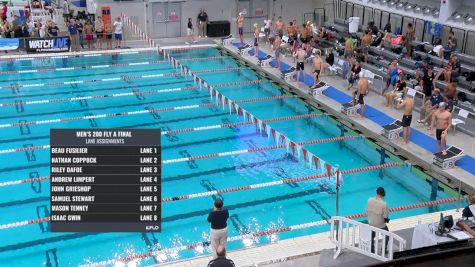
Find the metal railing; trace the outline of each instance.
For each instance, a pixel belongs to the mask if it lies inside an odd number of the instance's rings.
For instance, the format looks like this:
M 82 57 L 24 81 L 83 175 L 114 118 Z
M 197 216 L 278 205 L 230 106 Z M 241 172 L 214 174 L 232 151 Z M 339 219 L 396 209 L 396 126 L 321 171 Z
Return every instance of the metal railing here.
M 388 261 L 393 259 L 393 253 L 397 248 L 397 251 L 403 251 L 406 247 L 406 241 L 402 238 L 394 233 L 343 217 L 337 216 L 331 217 L 330 236 L 330 241 L 334 243 L 337 247 L 334 256 L 334 260 L 339 256 L 343 249 L 347 249 L 381 261 Z M 379 239 L 383 239 L 380 247 Z M 372 239 L 374 233 L 375 240 Z

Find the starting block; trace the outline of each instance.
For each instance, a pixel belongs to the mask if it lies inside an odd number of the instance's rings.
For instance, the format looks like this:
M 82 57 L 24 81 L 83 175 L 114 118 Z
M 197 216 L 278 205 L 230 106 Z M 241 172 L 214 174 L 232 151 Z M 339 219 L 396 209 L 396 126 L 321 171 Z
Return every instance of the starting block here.
M 258 65 L 262 67 L 269 67 L 272 60 L 273 59 L 271 55 L 267 55 L 258 59 Z
M 459 148 L 454 146 L 450 146 L 446 151 L 446 155 L 444 155 L 440 152 L 434 154 L 434 159 L 433 163 L 437 166 L 441 167 L 443 169 L 447 169 L 454 168 L 455 166 L 455 162 L 461 158 L 464 154 L 463 150 Z
M 314 97 L 321 96 L 322 96 L 324 91 L 329 87 L 325 82 L 322 81 L 314 87 L 311 87 L 311 92 Z
M 252 46 L 248 44 L 244 44 L 244 46 L 238 48 L 239 52 L 240 55 L 243 56 L 249 56 L 249 53 L 252 48 L 253 48 Z
M 355 116 L 357 115 L 357 111 L 360 107 L 360 104 L 353 105 L 355 104 L 353 102 L 349 102 L 347 103 L 343 103 L 341 108 L 341 112 L 348 116 L 348 117 Z
M 296 72 L 296 68 L 295 67 L 291 67 L 290 69 L 282 71 L 281 76 L 285 81 L 291 81 L 293 78 Z
M 383 128 L 381 132 L 381 135 L 389 139 L 390 140 L 394 140 L 399 138 L 400 134 L 403 130 L 402 123 L 400 120 L 396 120 L 390 124 L 382 126 Z
M 230 35 L 229 35 L 225 37 L 224 37 L 220 40 L 222 40 L 222 45 L 227 46 L 232 45 L 232 43 L 235 39 L 232 34 Z

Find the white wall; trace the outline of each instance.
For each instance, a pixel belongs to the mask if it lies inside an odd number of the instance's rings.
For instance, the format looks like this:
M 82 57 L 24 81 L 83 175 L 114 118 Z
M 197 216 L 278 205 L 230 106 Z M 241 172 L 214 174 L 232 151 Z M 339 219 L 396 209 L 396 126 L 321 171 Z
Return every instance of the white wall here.
M 182 15 L 182 35 L 186 35 L 186 31 L 185 25 L 187 25 L 188 18 L 191 17 L 194 24 L 196 24 L 196 19 L 201 8 L 204 8 L 207 14 L 210 21 L 227 20 L 231 22 L 231 31 L 236 27 L 232 20 L 236 17 L 237 9 L 236 0 L 190 0 L 184 3 L 183 2 Z

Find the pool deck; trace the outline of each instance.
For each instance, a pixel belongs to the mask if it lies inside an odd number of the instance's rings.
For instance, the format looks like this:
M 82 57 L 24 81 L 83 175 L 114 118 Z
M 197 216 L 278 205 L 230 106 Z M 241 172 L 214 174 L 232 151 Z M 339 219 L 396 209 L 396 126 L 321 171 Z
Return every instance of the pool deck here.
M 382 128 L 379 124 L 369 119 L 358 119 L 349 117 L 340 112 L 341 103 L 332 98 L 325 95 L 317 99 L 308 94 L 309 88 L 301 82 L 287 82 L 282 79 L 280 72 L 276 68 L 270 67 L 264 68 L 257 66 L 257 58 L 252 56 L 241 57 L 236 46 L 221 46 L 236 57 L 243 60 L 253 67 L 261 70 L 266 73 L 273 79 L 283 84 L 288 86 L 288 89 L 309 103 L 324 110 L 351 128 L 359 131 L 365 136 L 372 139 L 379 145 L 391 152 L 407 159 L 411 164 L 419 166 L 425 170 L 431 175 L 451 187 L 457 190 L 461 184 L 462 191 L 469 193 L 475 193 L 475 175 L 457 166 L 453 169 L 443 170 L 433 164 L 433 156 L 432 152 L 423 147 L 411 142 L 410 144 L 404 145 L 398 142 L 393 142 L 381 136 L 380 132 Z M 475 154 L 475 137 L 470 136 L 460 131 L 455 132 L 451 131 L 448 137 L 448 143 L 452 144 L 464 149 L 466 155 L 473 157 Z M 384 98 L 378 94 L 373 92 L 364 98 L 367 105 L 367 111 L 371 107 L 377 111 L 386 114 L 390 117 L 400 119 L 403 111 L 385 107 L 384 103 Z M 322 75 L 321 79 L 334 88 L 339 93 L 350 97 L 350 91 L 346 90 L 348 82 L 337 76 Z M 412 127 L 413 130 L 418 130 L 423 133 L 427 132 L 415 122 L 418 115 L 415 111 Z M 295 65 L 290 57 L 282 57 L 281 62 L 291 65 Z M 269 50 L 268 45 L 262 45 L 260 50 L 268 53 Z M 310 71 L 311 67 L 309 63 L 306 64 L 306 72 Z M 435 149 L 435 139 L 430 137 L 433 141 L 433 149 Z M 247 40 L 248 44 L 251 39 Z
M 329 238 L 329 232 L 322 233 L 299 237 L 290 239 L 280 240 L 275 243 L 252 248 L 238 250 L 227 253 L 227 257 L 233 260 L 236 266 L 244 267 L 263 266 L 297 266 L 301 267 L 326 266 L 319 264 L 320 256 L 320 252 L 325 249 L 331 249 L 335 247 Z M 431 223 L 439 220 L 440 216 L 440 212 L 436 212 L 421 215 L 392 220 L 388 224 L 390 231 L 397 231 L 412 228 L 420 221 L 422 223 Z M 200 267 L 207 266 L 207 263 L 211 260 L 211 256 L 201 256 L 190 259 L 168 263 L 153 265 L 155 267 Z M 461 218 L 461 211 L 451 210 L 446 210 L 443 215 L 451 215 L 455 218 Z

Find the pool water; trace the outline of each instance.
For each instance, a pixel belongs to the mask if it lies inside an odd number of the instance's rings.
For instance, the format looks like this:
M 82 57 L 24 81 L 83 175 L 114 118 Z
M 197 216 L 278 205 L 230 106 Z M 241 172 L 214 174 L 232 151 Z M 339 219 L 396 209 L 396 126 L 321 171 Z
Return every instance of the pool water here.
M 244 121 L 241 117 L 219 106 L 146 113 L 56 122 L 56 119 L 212 103 L 208 91 L 198 89 L 168 92 L 158 92 L 167 89 L 194 86 L 193 78 L 183 76 L 158 54 L 147 52 L 134 54 L 58 59 L 49 59 L 0 62 L 2 70 L 21 70 L 61 68 L 115 64 L 107 68 L 90 68 L 1 75 L 0 80 L 0 103 L 15 103 L 0 106 L 0 150 L 49 145 L 49 132 L 51 128 L 159 128 L 163 131 Z M 73 266 L 204 241 L 209 239 L 209 225 L 205 220 L 215 198 L 222 198 L 231 215 L 228 223 L 230 236 L 326 219 L 335 214 L 335 183 L 326 178 L 185 200 L 163 203 L 162 233 L 51 233 L 47 222 L 0 230 L 0 266 Z M 290 155 L 285 148 L 230 156 L 210 158 L 164 165 L 162 172 L 162 197 L 170 197 L 310 175 L 323 171 Z M 387 191 L 386 202 L 392 207 L 451 197 L 454 193 L 422 172 L 406 164 L 397 167 L 345 175 L 340 192 L 340 215 L 349 215 L 363 212 L 367 199 L 375 194 L 376 187 L 383 186 Z M 258 131 L 254 125 L 248 125 L 201 131 L 162 135 L 162 159 L 172 159 L 274 145 L 273 139 Z M 49 216 L 49 181 L 36 182 L 0 187 L 0 224 L 4 224 Z M 191 71 L 218 70 L 197 75 L 212 85 L 240 81 L 262 80 L 253 70 L 241 65 L 215 48 L 187 51 L 177 51 L 170 53 L 177 59 L 188 59 L 184 63 Z M 318 157 L 343 170 L 380 164 L 379 147 L 362 137 L 341 141 L 303 146 Z M 49 175 L 49 148 L 29 151 L 0 153 L 0 182 L 45 176 Z M 340 136 L 339 122 L 323 114 L 317 117 L 268 123 L 271 127 L 297 142 Z M 238 104 L 261 120 L 280 117 L 322 112 L 307 105 L 297 97 Z M 218 91 L 232 100 L 251 99 L 288 94 L 268 79 L 259 84 L 217 87 Z M 237 249 L 265 244 L 279 240 L 327 231 L 328 225 L 228 243 L 228 249 Z M 181 251 L 171 251 L 130 263 L 129 266 L 143 266 L 197 256 L 209 253 L 207 248 Z M 389 214 L 392 219 L 452 208 L 454 203 L 439 206 L 408 210 Z M 105 81 L 24 87 L 18 85 L 104 79 Z M 160 77 L 127 79 L 123 77 L 173 73 L 177 75 Z M 15 126 L 11 123 L 53 120 L 35 124 Z M 155 63 L 142 65 L 122 66 L 116 65 L 151 61 Z M 400 162 L 400 158 L 390 155 L 385 162 Z M 234 71 L 219 71 L 231 67 L 241 67 Z M 346 135 L 358 135 L 354 131 L 347 129 Z M 198 59 L 224 55 L 219 59 Z M 113 95 L 108 97 L 94 98 L 88 96 Z M 155 93 L 137 94 L 154 89 Z M 119 77 L 123 79 L 107 81 Z M 76 97 L 80 100 L 67 100 Z

